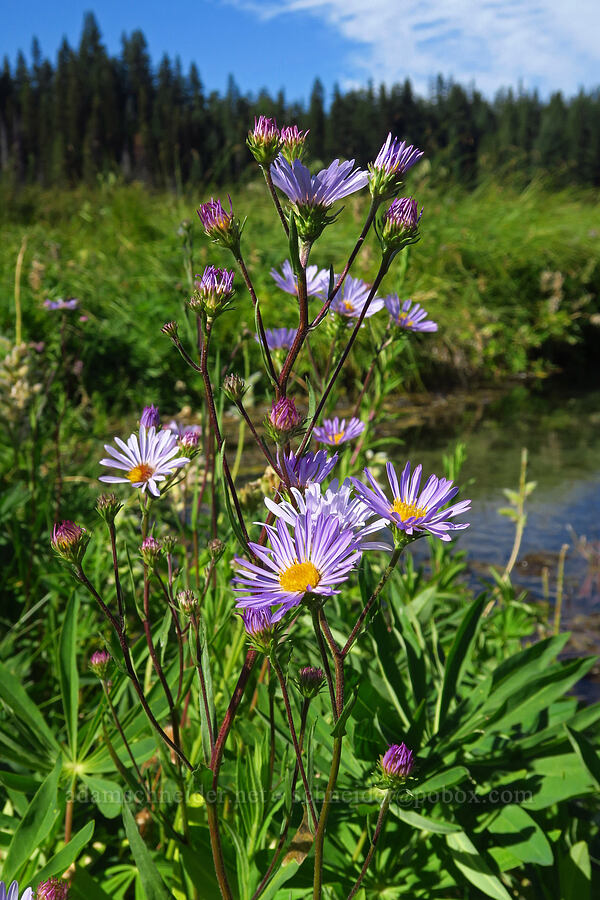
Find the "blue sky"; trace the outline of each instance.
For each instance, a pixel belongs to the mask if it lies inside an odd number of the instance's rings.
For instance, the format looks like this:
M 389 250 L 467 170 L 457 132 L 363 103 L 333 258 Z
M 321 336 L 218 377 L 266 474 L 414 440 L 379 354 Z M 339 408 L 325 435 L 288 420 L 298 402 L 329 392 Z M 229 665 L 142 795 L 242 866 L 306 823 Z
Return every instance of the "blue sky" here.
M 369 79 L 390 84 L 409 76 L 419 92 L 426 93 L 431 77 L 440 72 L 465 84 L 474 83 L 489 96 L 500 87 L 519 85 L 539 89 L 543 96 L 560 89 L 568 95 L 600 85 L 600 1 L 576 0 L 572 6 L 561 0 L 359 0 L 170 0 L 102 0 L 94 5 L 88 0 L 2 0 L 0 11 L 0 56 L 7 54 L 13 63 L 20 48 L 29 56 L 33 34 L 39 38 L 44 55 L 53 59 L 64 34 L 73 45 L 79 40 L 84 11 L 93 10 L 110 53 L 119 51 L 121 33 L 141 28 L 155 63 L 165 51 L 173 58 L 178 53 L 185 67 L 195 60 L 206 89 L 223 91 L 231 72 L 242 90 L 255 92 L 265 85 L 272 93 L 283 87 L 288 99 L 307 99 L 315 77 L 319 75 L 329 93 L 336 80 L 344 88 L 366 84 Z

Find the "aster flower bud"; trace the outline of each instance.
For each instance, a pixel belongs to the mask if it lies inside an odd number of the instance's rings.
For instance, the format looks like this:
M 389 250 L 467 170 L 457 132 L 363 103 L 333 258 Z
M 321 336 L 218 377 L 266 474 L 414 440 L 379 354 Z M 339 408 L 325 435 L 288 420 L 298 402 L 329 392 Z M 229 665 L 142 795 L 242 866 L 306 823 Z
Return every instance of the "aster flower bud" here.
M 239 256 L 240 240 L 243 229 L 243 225 L 234 215 L 230 196 L 230 213 L 226 212 L 219 199 L 212 198 L 198 208 L 197 212 L 207 236 L 217 243 L 232 251 L 234 255 Z
M 198 600 L 195 594 L 192 590 L 187 589 L 178 592 L 176 600 L 182 613 L 187 616 L 193 615 L 197 610 L 199 605 Z
M 232 402 L 236 403 L 242 400 L 248 389 L 248 387 L 243 379 L 236 374 L 232 373 L 225 377 L 223 382 L 222 389 L 225 394 Z
M 122 504 L 114 493 L 104 494 L 99 496 L 96 505 L 96 510 L 98 514 L 108 525 L 112 525 L 114 522 L 117 514 L 122 507 Z
M 292 438 L 304 432 L 304 421 L 301 417 L 296 408 L 294 399 L 285 397 L 273 402 L 271 412 L 265 420 L 265 425 L 273 440 L 278 444 L 282 445 L 288 442 Z
M 160 542 L 150 535 L 149 537 L 145 538 L 140 549 L 140 553 L 145 564 L 150 567 L 153 568 L 157 562 L 162 552 L 162 546 Z
M 160 424 L 160 416 L 158 407 L 152 405 L 144 407 L 140 420 L 140 425 L 141 425 L 147 428 L 152 427 L 158 428 Z
M 175 341 L 178 339 L 178 324 L 174 321 L 169 321 L 162 326 L 161 331 L 163 333 Z
M 254 129 L 249 132 L 246 143 L 257 162 L 262 166 L 267 166 L 271 164 L 278 154 L 280 145 L 280 132 L 275 120 L 261 115 L 257 120 L 255 117 Z
M 198 314 L 204 314 L 211 319 L 215 319 L 229 308 L 235 292 L 233 285 L 234 272 L 213 266 L 206 267 L 202 276 L 196 276 L 195 290 L 188 302 L 189 307 Z
M 278 635 L 280 628 L 273 621 L 272 614 L 268 608 L 263 608 L 259 609 L 246 609 L 242 615 L 242 620 L 250 643 L 255 649 L 268 655 L 272 653 L 277 645 Z
M 75 565 L 80 565 L 82 561 L 90 539 L 90 536 L 85 529 L 71 521 L 66 520 L 61 523 L 55 523 L 51 540 L 51 544 L 56 553 L 63 559 Z
M 166 535 L 162 540 L 162 545 L 164 553 L 172 553 L 178 544 L 178 539 L 171 535 Z
M 281 153 L 290 164 L 296 159 L 301 160 L 304 155 L 306 138 L 310 130 L 300 131 L 297 125 L 283 127 L 281 130 Z
M 300 692 L 305 699 L 311 699 L 317 696 L 325 681 L 325 676 L 323 670 L 317 667 L 307 666 L 300 669 L 298 674 L 297 685 Z
M 374 162 L 368 165 L 369 175 L 369 188 L 373 197 L 384 199 L 393 195 L 401 182 L 405 173 L 423 156 L 423 152 L 411 145 L 407 146 L 406 142 L 400 141 L 389 133 L 387 138 Z
M 410 775 L 414 767 L 414 756 L 413 751 L 408 749 L 404 742 L 398 745 L 392 743 L 384 755 L 380 756 L 379 763 L 382 779 L 387 787 L 397 787 L 404 782 L 406 778 Z
M 179 441 L 181 448 L 186 451 L 191 451 L 197 449 L 199 440 L 199 432 L 190 430 L 184 432 Z
M 209 542 L 208 547 L 211 558 L 216 563 L 222 556 L 226 548 L 226 544 L 218 538 L 214 538 Z
M 97 650 L 91 655 L 89 662 L 89 666 L 93 673 L 99 678 L 104 681 L 110 668 L 111 660 L 110 654 L 105 650 Z
M 416 200 L 412 198 L 401 198 L 393 201 L 383 218 L 383 227 L 381 233 L 381 242 L 384 252 L 390 250 L 398 251 L 409 244 L 416 243 L 419 239 L 419 223 L 422 216 L 423 210 L 419 213 Z
M 36 900 L 67 900 L 69 889 L 69 885 L 67 881 L 56 877 L 52 877 L 38 885 L 36 893 Z

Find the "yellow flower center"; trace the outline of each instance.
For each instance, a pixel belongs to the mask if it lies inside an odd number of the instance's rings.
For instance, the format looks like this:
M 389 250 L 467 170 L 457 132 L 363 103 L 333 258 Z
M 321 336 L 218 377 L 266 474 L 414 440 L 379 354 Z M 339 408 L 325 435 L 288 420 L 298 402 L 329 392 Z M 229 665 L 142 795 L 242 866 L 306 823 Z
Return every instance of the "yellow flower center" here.
M 414 323 L 412 322 L 414 321 L 407 318 L 408 314 L 405 312 L 401 312 L 398 317 L 398 321 L 400 325 L 403 325 L 407 327 L 412 327 Z
M 418 507 L 416 503 L 408 503 L 399 498 L 395 498 L 390 511 L 397 513 L 403 522 L 410 518 L 421 518 L 427 514 L 427 507 Z
M 312 562 L 295 562 L 278 576 L 281 588 L 285 591 L 294 592 L 306 592 L 309 585 L 313 591 L 321 580 L 321 576 L 318 570 Z
M 340 442 L 343 438 L 345 434 L 345 431 L 341 431 L 339 432 L 334 434 L 333 437 L 334 442 L 337 446 Z
M 131 483 L 147 483 L 154 473 L 155 469 L 146 463 L 142 463 L 135 467 L 126 474 Z
M 349 312 L 352 312 L 354 308 L 352 301 L 346 300 L 344 300 L 343 303 L 345 310 Z

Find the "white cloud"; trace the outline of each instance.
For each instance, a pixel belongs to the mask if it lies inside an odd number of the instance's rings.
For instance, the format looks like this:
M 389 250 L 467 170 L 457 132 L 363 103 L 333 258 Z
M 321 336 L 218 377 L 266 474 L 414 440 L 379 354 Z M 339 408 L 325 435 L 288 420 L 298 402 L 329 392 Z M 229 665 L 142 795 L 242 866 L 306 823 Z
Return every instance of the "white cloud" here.
M 598 37 L 600 33 L 600 4 L 595 0 L 577 0 L 572 6 L 561 0 L 445 0 L 436 3 L 430 0 L 325 0 L 225 0 L 230 3 L 252 11 L 264 19 L 307 13 L 335 28 L 349 43 L 349 50 L 341 65 L 340 80 L 350 83 L 364 83 L 367 78 L 390 84 L 409 76 L 419 90 L 425 91 L 431 77 L 441 72 L 463 83 L 475 82 L 484 93 L 491 93 L 499 87 L 523 83 L 526 88 L 539 87 L 544 94 L 559 88 L 570 95 L 581 86 L 589 88 L 600 84 L 600 61 Z

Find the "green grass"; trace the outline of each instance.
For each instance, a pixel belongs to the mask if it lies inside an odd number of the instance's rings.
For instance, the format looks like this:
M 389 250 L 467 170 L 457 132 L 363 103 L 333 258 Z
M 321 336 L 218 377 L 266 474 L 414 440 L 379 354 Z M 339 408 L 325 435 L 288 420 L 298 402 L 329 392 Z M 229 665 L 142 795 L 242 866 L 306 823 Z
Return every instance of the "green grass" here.
M 421 242 L 412 248 L 404 282 L 397 264 L 384 281 L 384 289 L 421 301 L 440 327 L 438 333 L 411 343 L 421 375 L 429 387 L 474 377 L 487 380 L 519 373 L 543 374 L 555 364 L 572 361 L 576 344 L 591 346 L 598 333 L 593 319 L 600 311 L 600 206 L 593 194 L 553 193 L 534 183 L 520 194 L 493 182 L 469 194 L 457 189 L 441 194 L 425 180 L 410 187 L 425 208 Z M 82 380 L 88 394 L 106 410 L 120 413 L 150 401 L 171 398 L 175 384 L 182 403 L 194 403 L 198 396 L 185 368 L 159 329 L 169 318 L 185 322 L 184 303 L 188 291 L 178 226 L 186 217 L 193 223 L 195 272 L 209 262 L 230 265 L 228 255 L 204 239 L 194 209 L 206 196 L 184 197 L 151 193 L 140 185 L 106 185 L 93 192 L 85 189 L 62 193 L 27 190 L 0 203 L 3 239 L 0 249 L 0 332 L 11 339 L 14 334 L 14 271 L 21 240 L 28 236 L 21 285 L 25 340 L 47 340 L 58 319 L 42 307 L 44 297 L 77 296 L 89 320 L 72 339 L 84 364 Z M 277 290 L 267 272 L 288 256 L 286 242 L 260 181 L 232 191 L 236 213 L 248 217 L 243 246 L 264 310 L 266 326 L 295 324 L 295 301 Z M 350 198 L 338 221 L 314 247 L 311 261 L 340 269 L 362 224 L 366 199 Z M 235 313 L 221 319 L 216 327 L 227 347 L 245 330 L 255 331 L 249 297 L 242 289 Z M 380 255 L 374 235 L 370 236 L 353 272 L 368 279 L 374 276 Z M 317 352 L 326 353 L 329 335 L 315 335 Z M 251 367 L 260 368 L 258 348 L 250 341 Z M 370 351 L 363 337 L 362 363 Z

